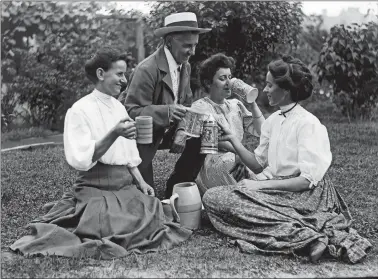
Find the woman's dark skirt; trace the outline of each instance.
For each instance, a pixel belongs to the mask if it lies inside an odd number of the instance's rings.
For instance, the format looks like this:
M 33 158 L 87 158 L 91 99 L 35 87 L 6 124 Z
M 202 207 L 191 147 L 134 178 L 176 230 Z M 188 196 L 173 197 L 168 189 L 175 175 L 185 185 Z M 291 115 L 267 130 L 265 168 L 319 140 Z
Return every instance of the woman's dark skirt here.
M 28 225 L 31 229 L 31 235 L 25 236 L 15 242 L 10 248 L 23 254 L 32 255 L 39 254 L 72 257 L 85 256 L 106 259 L 116 258 L 126 256 L 131 252 L 142 253 L 170 249 L 175 245 L 189 238 L 191 231 L 184 228 L 170 220 L 164 213 L 161 202 L 155 197 L 145 195 L 133 185 L 131 176 L 126 166 L 117 166 L 98 163 L 87 172 L 80 171 L 72 192 L 66 193 L 51 209 L 47 214 L 33 221 Z

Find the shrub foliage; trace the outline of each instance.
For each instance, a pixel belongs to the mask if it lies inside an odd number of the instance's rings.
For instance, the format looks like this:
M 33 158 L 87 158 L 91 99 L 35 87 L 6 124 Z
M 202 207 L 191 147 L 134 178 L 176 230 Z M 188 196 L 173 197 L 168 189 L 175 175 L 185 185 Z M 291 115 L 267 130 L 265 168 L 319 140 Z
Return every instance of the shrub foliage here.
M 333 100 L 345 115 L 351 118 L 371 118 L 373 110 L 377 105 L 378 97 L 375 90 L 371 90 L 371 86 L 378 77 L 378 25 L 375 21 L 367 24 L 352 24 L 352 26 L 337 25 L 331 28 L 330 34 L 320 53 L 316 69 L 319 82 L 326 80 L 332 83 L 334 91 Z
M 28 118 L 29 124 L 33 126 L 44 126 L 48 128 L 62 130 L 64 118 L 66 111 L 77 99 L 90 92 L 93 85 L 85 77 L 83 66 L 86 60 L 101 46 L 109 45 L 126 52 L 128 48 L 127 42 L 128 36 L 134 37 L 134 32 L 125 22 L 130 15 L 121 14 L 105 3 L 91 2 L 18 2 L 10 1 L 2 3 L 3 12 L 2 21 L 2 66 L 3 80 L 7 85 L 8 102 L 2 102 L 2 109 L 9 103 L 9 99 L 17 99 L 19 103 L 27 103 L 30 111 Z M 105 5 L 110 11 L 111 16 L 105 16 L 98 13 Z M 132 67 L 133 60 L 130 54 L 129 68 Z
M 233 57 L 236 61 L 236 67 L 234 75 L 243 78 L 249 78 L 255 71 L 260 72 L 260 64 L 266 51 L 274 48 L 275 44 L 282 43 L 296 43 L 301 30 L 302 15 L 300 2 L 288 2 L 284 1 L 280 2 L 230 1 L 174 1 L 170 2 L 158 2 L 153 5 L 149 16 L 146 21 L 151 30 L 161 27 L 163 24 L 164 17 L 174 12 L 194 12 L 197 16 L 198 23 L 200 27 L 212 28 L 211 32 L 200 35 L 200 40 L 195 54 L 191 59 L 193 70 L 193 77 L 195 77 L 199 62 L 202 61 L 214 53 L 221 52 Z M 158 39 L 150 36 L 150 44 L 157 46 Z

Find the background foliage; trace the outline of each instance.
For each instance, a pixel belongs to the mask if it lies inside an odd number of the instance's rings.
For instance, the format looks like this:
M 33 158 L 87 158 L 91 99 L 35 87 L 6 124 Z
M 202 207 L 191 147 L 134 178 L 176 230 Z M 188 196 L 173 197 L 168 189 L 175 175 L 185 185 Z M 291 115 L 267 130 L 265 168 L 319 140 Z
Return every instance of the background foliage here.
M 2 31 L 2 65 L 3 81 L 7 86 L 7 94 L 2 99 L 2 111 L 8 116 L 14 108 L 14 100 L 21 104 L 27 102 L 30 112 L 26 120 L 33 126 L 45 126 L 49 128 L 62 130 L 64 118 L 66 111 L 77 99 L 90 92 L 93 85 L 85 77 L 83 66 L 86 60 L 101 46 L 110 45 L 125 52 L 133 47 L 128 44 L 128 35 L 133 35 L 133 28 L 124 23 L 126 17 L 132 18 L 133 14 L 121 15 L 111 6 L 100 2 L 3 2 Z M 111 16 L 105 16 L 98 13 L 105 5 L 110 11 Z M 134 60 L 130 54 L 129 70 L 133 67 Z
M 377 23 L 373 22 L 365 25 L 335 26 L 329 34 L 322 26 L 322 16 L 303 16 L 300 2 L 232 1 L 189 1 L 159 2 L 151 3 L 151 13 L 145 16 L 139 12 L 117 10 L 112 2 L 56 2 L 50 1 L 28 2 L 2 1 L 1 38 L 1 63 L 2 71 L 1 116 L 2 132 L 12 129 L 13 120 L 23 114 L 26 127 L 41 126 L 55 130 L 62 130 L 64 117 L 67 110 L 75 101 L 91 91 L 93 85 L 85 78 L 83 66 L 88 57 L 101 46 L 109 45 L 129 53 L 129 74 L 136 64 L 135 25 L 136 20 L 141 20 L 145 23 L 143 32 L 145 44 L 146 56 L 155 51 L 160 39 L 153 36 L 153 30 L 162 26 L 164 17 L 173 12 L 191 11 L 196 13 L 200 26 L 213 28 L 211 32 L 201 35 L 195 55 L 191 58 L 192 68 L 192 88 L 200 98 L 202 94 L 196 81 L 198 64 L 213 53 L 222 52 L 235 58 L 236 62 L 235 76 L 257 87 L 261 90 L 265 82 L 266 68 L 267 63 L 283 54 L 291 54 L 299 58 L 312 68 L 320 83 L 316 85 L 316 91 L 325 94 L 316 96 L 334 103 L 336 107 L 351 118 L 360 117 L 371 118 L 377 102 Z M 270 110 L 265 94 L 260 94 L 258 102 Z
M 316 69 L 320 82 L 326 80 L 332 83 L 334 90 L 333 100 L 345 115 L 352 118 L 360 117 L 365 118 L 371 118 L 378 101 L 378 96 L 376 86 L 378 82 L 378 24 L 374 21 L 367 24 L 354 24 L 346 26 L 342 25 L 331 28 L 330 34 L 321 50 Z
M 264 55 L 268 50 L 274 51 L 275 45 L 279 43 L 293 45 L 297 44 L 303 18 L 300 2 L 284 2 L 224 1 L 194 1 L 190 2 L 177 1 L 173 2 L 158 2 L 153 5 L 150 14 L 145 20 L 151 31 L 163 25 L 163 18 L 173 12 L 182 12 L 187 11 L 196 13 L 199 27 L 212 28 L 211 32 L 200 35 L 200 41 L 196 49 L 196 53 L 191 59 L 192 69 L 192 79 L 196 78 L 199 63 L 214 53 L 221 52 L 233 57 L 236 61 L 236 68 L 234 72 L 234 76 L 250 81 L 259 82 L 265 80 Z M 150 35 L 148 39 L 150 45 L 157 46 L 159 39 Z

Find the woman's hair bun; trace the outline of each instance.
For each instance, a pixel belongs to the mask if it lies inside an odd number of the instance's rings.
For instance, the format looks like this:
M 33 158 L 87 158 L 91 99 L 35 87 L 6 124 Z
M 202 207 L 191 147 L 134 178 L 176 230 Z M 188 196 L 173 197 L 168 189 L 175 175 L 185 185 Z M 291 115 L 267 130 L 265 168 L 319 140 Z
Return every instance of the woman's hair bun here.
M 296 102 L 304 100 L 310 97 L 313 91 L 312 76 L 311 72 L 305 64 L 301 60 L 290 55 L 283 55 L 282 58 L 271 62 L 268 66 L 268 70 L 269 70 L 278 86 L 283 89 L 289 90 L 292 100 Z

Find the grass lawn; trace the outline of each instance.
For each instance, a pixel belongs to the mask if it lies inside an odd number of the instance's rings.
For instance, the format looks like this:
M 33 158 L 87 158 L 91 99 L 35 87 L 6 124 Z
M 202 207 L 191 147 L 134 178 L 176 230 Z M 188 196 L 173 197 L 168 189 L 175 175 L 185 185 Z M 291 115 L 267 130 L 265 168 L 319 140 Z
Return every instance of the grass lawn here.
M 24 139 L 33 138 L 45 138 L 49 136 L 55 135 L 60 133 L 57 131 L 53 131 L 39 127 L 32 127 L 28 128 L 17 128 L 7 132 L 2 133 L 1 138 L 1 143 L 3 143 L 11 141 L 19 141 Z
M 311 264 L 306 257 L 294 255 L 284 256 L 271 256 L 256 254 L 244 254 L 229 242 L 228 238 L 216 232 L 212 227 L 207 218 L 203 215 L 203 228 L 195 232 L 189 240 L 169 252 L 151 253 L 143 255 L 131 255 L 124 258 L 111 261 L 88 259 L 75 259 L 52 257 L 25 257 L 9 252 L 9 245 L 28 232 L 24 227 L 31 220 L 42 214 L 42 206 L 47 202 L 59 199 L 64 191 L 70 188 L 75 179 L 75 171 L 66 164 L 62 147 L 48 147 L 27 151 L 14 151 L 1 154 L 1 179 L 2 183 L 1 204 L 2 215 L 1 221 L 2 277 L 14 278 L 19 277 L 69 278 L 132 277 L 266 277 L 341 277 L 378 276 L 378 220 L 377 215 L 378 185 L 378 122 L 348 124 L 345 118 L 341 121 L 333 115 L 326 116 L 321 113 L 316 113 L 327 127 L 331 142 L 333 161 L 329 171 L 335 185 L 349 205 L 354 221 L 354 227 L 373 244 L 373 248 L 363 263 L 352 265 L 337 261 L 329 257 L 322 258 L 319 264 Z M 159 151 L 154 161 L 157 196 L 163 198 L 164 184 L 169 175 L 178 156 L 170 154 L 166 151 Z

